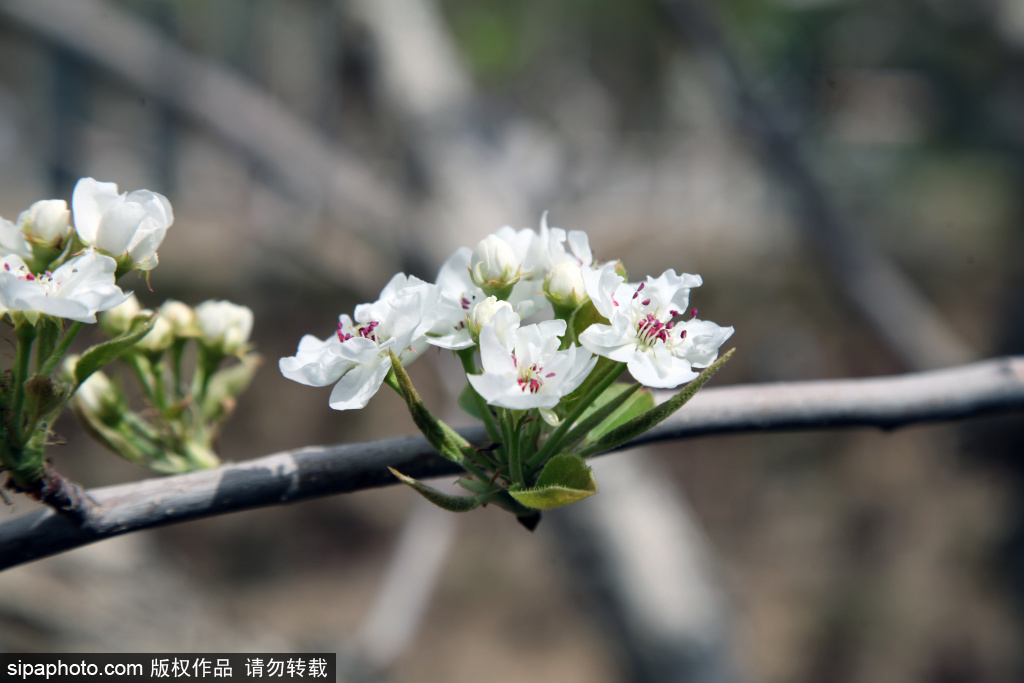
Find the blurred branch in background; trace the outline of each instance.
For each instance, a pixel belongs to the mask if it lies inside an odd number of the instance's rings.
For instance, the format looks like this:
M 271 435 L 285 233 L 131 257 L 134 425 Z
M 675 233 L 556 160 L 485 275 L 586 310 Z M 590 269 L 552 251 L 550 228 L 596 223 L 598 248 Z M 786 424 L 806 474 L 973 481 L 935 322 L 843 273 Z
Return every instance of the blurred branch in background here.
M 378 258 L 388 261 L 400 246 L 395 244 L 393 231 L 400 222 L 405 203 L 399 190 L 332 140 L 323 135 L 263 91 L 222 66 L 195 55 L 166 39 L 155 28 L 118 10 L 115 6 L 95 0 L 2 0 L 0 13 L 53 45 L 77 55 L 128 83 L 131 87 L 206 128 L 244 152 L 264 168 L 280 187 L 314 212 L 323 211 L 374 249 Z
M 735 115 L 734 124 L 747 134 L 768 173 L 790 189 L 797 220 L 808 244 L 822 259 L 822 271 L 833 280 L 837 288 L 909 369 L 919 370 L 956 365 L 975 359 L 978 355 L 900 268 L 870 243 L 837 208 L 801 153 L 797 142 L 780 122 L 778 104 L 757 95 L 751 85 L 750 69 L 737 60 L 724 38 L 715 3 L 702 0 L 658 0 L 692 47 L 715 85 L 716 94 Z
M 82 525 L 46 509 L 0 524 L 0 567 L 12 566 L 123 533 L 232 512 L 398 483 L 385 468 L 393 467 L 417 479 L 459 474 L 459 466 L 438 456 L 421 437 L 410 437 L 366 443 L 307 448 L 284 452 L 210 470 L 87 491 L 96 504 Z M 891 377 L 709 388 L 697 395 L 686 408 L 629 445 L 707 435 L 838 427 L 870 426 L 888 429 L 923 422 L 937 422 L 1024 409 L 1024 358 L 1014 357 L 986 361 L 951 369 Z M 483 443 L 483 429 L 463 431 L 472 442 Z
M 552 512 L 548 517 L 558 532 L 560 557 L 569 564 L 566 584 L 584 594 L 584 600 L 608 632 L 608 640 L 622 650 L 625 669 L 621 678 L 636 683 L 725 683 L 746 679 L 739 673 L 733 641 L 732 614 L 713 554 L 693 515 L 645 449 L 635 449 L 627 457 L 603 459 L 593 465 L 602 480 L 600 495 Z M 586 566 L 588 571 L 580 574 L 577 568 Z

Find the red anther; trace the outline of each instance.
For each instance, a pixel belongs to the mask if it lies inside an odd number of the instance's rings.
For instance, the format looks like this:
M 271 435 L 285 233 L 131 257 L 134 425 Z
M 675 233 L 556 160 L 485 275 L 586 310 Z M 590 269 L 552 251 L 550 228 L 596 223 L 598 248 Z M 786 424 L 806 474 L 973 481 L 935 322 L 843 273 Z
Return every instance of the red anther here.
M 681 333 L 680 338 L 681 340 L 686 338 L 687 332 L 688 331 L 684 329 Z
M 471 303 L 464 295 L 461 299 L 461 305 L 464 310 L 468 310 L 470 307 Z
M 696 317 L 698 313 L 698 307 L 697 309 L 696 307 L 692 309 L 691 314 L 691 319 L 696 318 Z
M 552 372 L 544 376 L 547 378 L 554 377 L 556 373 Z
M 669 330 L 673 329 L 675 325 L 675 322 L 671 322 L 666 323 L 665 327 Z
M 674 309 L 673 309 L 669 312 L 671 317 L 673 317 L 681 315 L 679 311 Z
M 5 263 L 4 266 L 4 267 L 6 271 L 10 271 L 10 265 Z
M 637 291 L 638 292 L 644 289 L 645 285 L 644 281 L 638 284 Z
M 26 276 L 26 279 L 30 281 L 34 281 L 36 279 L 34 275 L 32 273 L 28 273 Z
M 649 299 L 646 299 L 641 302 L 643 306 L 647 306 L 651 303 L 651 299 L 647 298 Z
M 518 361 L 516 356 L 513 352 L 511 355 L 514 365 L 514 367 L 518 367 Z

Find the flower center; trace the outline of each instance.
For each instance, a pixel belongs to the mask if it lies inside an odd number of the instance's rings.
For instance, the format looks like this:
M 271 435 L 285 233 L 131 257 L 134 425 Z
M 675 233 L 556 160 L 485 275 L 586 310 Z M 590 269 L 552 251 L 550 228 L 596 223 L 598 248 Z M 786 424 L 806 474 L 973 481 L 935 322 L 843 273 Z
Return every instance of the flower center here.
M 356 337 L 366 338 L 380 344 L 382 339 L 388 338 L 379 328 L 379 321 L 370 321 L 370 322 L 357 325 L 346 330 L 345 324 L 339 321 L 337 332 L 340 341 L 343 342 Z
M 42 286 L 44 294 L 48 295 L 54 291 L 60 286 L 60 282 L 55 281 L 51 271 L 46 271 L 38 275 L 31 273 L 25 265 L 17 268 L 15 274 L 20 280 L 34 282 Z M 4 264 L 4 270 L 8 272 L 12 271 L 10 264 Z
M 540 390 L 545 379 L 555 376 L 556 373 L 551 373 L 543 374 L 543 368 L 534 363 L 529 366 L 519 366 L 519 375 L 517 382 L 520 388 L 523 392 L 536 393 Z M 518 365 L 515 355 L 513 354 L 513 361 Z

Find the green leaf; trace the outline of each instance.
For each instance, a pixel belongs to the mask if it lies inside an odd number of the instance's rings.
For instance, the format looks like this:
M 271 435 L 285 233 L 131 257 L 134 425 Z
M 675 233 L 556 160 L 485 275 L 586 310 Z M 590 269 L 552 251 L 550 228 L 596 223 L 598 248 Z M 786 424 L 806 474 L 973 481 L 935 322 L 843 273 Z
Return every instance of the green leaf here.
M 638 392 L 625 397 L 624 401 L 596 428 L 587 435 L 585 443 L 589 444 L 598 440 L 612 430 L 649 411 L 655 407 L 653 392 L 647 388 L 642 388 Z
M 580 456 L 573 454 L 560 454 L 551 458 L 541 472 L 534 487 L 530 489 L 509 489 L 508 494 L 524 506 L 535 509 L 546 510 L 576 502 L 592 495 L 598 491 L 597 484 L 591 469 Z
M 427 500 L 440 508 L 453 512 L 466 512 L 477 508 L 488 499 L 488 495 L 464 496 L 453 495 L 443 492 L 399 472 L 393 468 L 388 467 L 392 474 L 402 482 L 411 487 Z
M 577 423 L 567 432 L 559 447 L 560 451 L 570 451 L 586 437 L 592 430 L 603 422 L 637 391 L 641 385 L 635 383 L 615 383 L 606 388 L 584 411 Z
M 130 350 L 132 346 L 150 331 L 155 323 L 157 315 L 153 314 L 147 318 L 140 316 L 135 318 L 127 332 L 109 341 L 94 346 L 85 351 L 79 359 L 75 367 L 75 382 L 79 385 L 95 372 Z
M 635 438 L 663 421 L 689 401 L 697 392 L 732 356 L 736 349 L 731 349 L 710 366 L 701 372 L 699 376 L 688 384 L 678 393 L 667 401 L 611 430 L 601 438 L 580 450 L 579 455 L 585 457 L 612 449 Z

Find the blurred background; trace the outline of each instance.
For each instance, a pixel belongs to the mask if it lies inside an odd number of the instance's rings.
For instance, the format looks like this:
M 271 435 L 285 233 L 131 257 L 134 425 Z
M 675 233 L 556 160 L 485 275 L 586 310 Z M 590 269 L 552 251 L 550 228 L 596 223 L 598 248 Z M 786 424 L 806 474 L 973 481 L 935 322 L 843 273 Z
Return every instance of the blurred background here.
M 670 268 L 702 274 L 706 284 L 691 295 L 702 317 L 735 327 L 736 356 L 712 384 L 872 376 L 933 368 L 1024 350 L 1024 3 L 1019 0 L 518 0 L 0 0 L 0 215 L 11 219 L 39 198 L 65 198 L 83 175 L 167 194 L 176 214 L 150 283 L 129 283 L 144 304 L 226 298 L 253 308 L 264 365 L 221 438 L 221 455 L 235 461 L 312 444 L 368 440 L 416 432 L 399 400 L 383 391 L 358 415 L 328 410 L 328 393 L 284 381 L 275 366 L 307 332 L 324 338 L 356 303 L 372 300 L 398 269 L 432 280 L 447 255 L 504 225 L 536 227 L 545 209 L 551 225 L 587 231 L 598 258 L 622 258 L 634 279 Z M 347 681 L 922 681 L 1020 681 L 1024 606 L 1023 436 L 1019 416 L 885 433 L 863 430 L 698 439 L 603 459 L 602 495 L 546 519 L 532 535 L 498 510 L 440 516 L 397 488 L 227 516 L 108 541 L 0 574 L 0 648 L 12 651 L 338 651 Z M 67 415 L 56 427 L 68 444 L 51 449 L 56 468 L 90 487 L 150 476 L 93 446 Z M 410 369 L 429 406 L 459 424 L 453 398 L 461 378 L 439 353 Z M 10 515 L 32 509 L 19 498 Z

